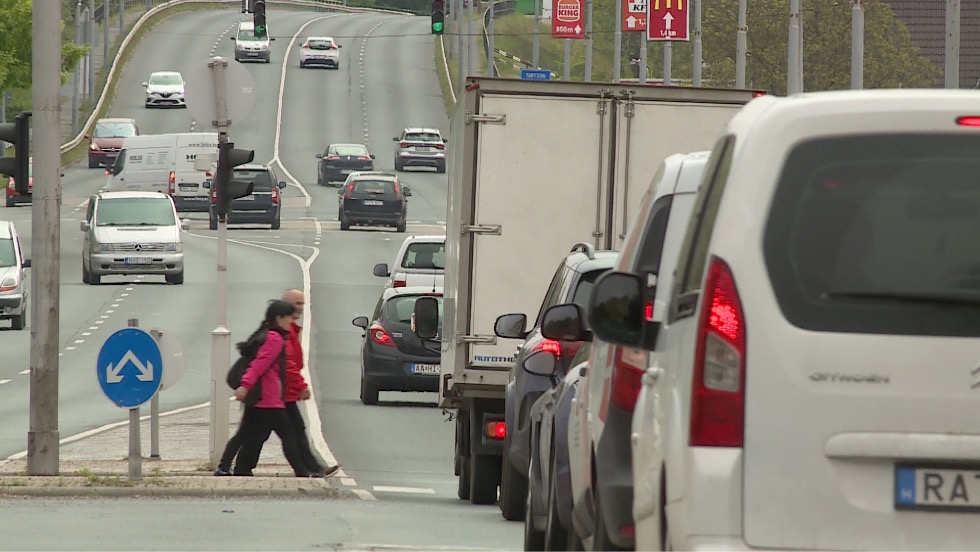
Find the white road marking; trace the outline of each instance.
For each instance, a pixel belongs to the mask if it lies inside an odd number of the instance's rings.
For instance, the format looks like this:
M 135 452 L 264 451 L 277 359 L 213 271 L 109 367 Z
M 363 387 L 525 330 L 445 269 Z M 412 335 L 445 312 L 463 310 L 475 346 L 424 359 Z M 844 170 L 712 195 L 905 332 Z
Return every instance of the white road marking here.
M 115 311 L 111 309 L 107 309 L 105 312 L 108 314 L 111 314 L 115 312 Z M 102 317 L 105 318 L 109 318 L 106 316 Z
M 82 334 L 80 335 L 86 336 L 90 336 L 92 335 L 91 332 L 82 332 Z
M 109 318 L 109 316 L 105 314 L 101 315 L 100 316 L 101 319 L 105 319 Z
M 2 385 L 11 382 L 9 381 L 13 381 L 10 379 L 0 379 L 0 385 Z
M 435 494 L 435 490 L 430 488 L 407 487 L 393 486 L 373 486 L 372 490 L 376 492 L 386 492 L 412 494 Z
M 83 344 L 84 342 L 84 340 L 75 340 L 74 343 L 77 344 Z
M 120 306 L 119 303 L 114 303 L 110 305 L 112 306 L 110 307 L 117 308 Z M 114 312 L 109 310 L 108 310 L 105 312 Z
M 363 489 L 351 489 L 357 496 L 363 500 L 372 501 L 378 500 L 368 491 Z
M 20 375 L 28 375 L 30 374 L 30 370 L 28 369 L 24 370 L 23 370 L 18 373 Z
M 122 293 L 121 292 L 120 297 L 128 297 L 129 295 L 129 293 Z M 129 288 L 127 289 L 131 289 L 133 288 Z
M 349 477 L 342 477 L 344 478 L 340 478 L 341 483 L 346 486 L 356 486 L 356 483 L 357 484 L 355 480 Z
M 88 328 L 90 331 L 94 331 L 99 329 L 99 327 L 97 326 L 92 326 Z
M 104 322 L 105 321 L 100 319 L 95 321 L 94 324 L 99 325 L 103 324 Z

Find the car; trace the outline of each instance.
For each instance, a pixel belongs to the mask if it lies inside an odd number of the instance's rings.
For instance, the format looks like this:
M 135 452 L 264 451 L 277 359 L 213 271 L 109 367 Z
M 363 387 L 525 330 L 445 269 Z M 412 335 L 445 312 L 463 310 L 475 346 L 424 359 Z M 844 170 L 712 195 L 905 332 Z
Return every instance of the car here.
M 645 319 L 644 297 L 659 283 L 635 271 L 612 271 L 596 284 L 588 323 L 600 339 L 660 353 L 644 372 L 657 399 L 647 429 L 655 447 L 651 515 L 659 521 L 636 547 L 681 550 L 868 550 L 960 550 L 976 546 L 980 531 L 969 513 L 978 508 L 976 407 L 980 292 L 980 188 L 976 187 L 980 125 L 976 91 L 898 89 L 821 92 L 756 98 L 731 119 L 712 150 L 679 255 L 677 274 L 667 294 L 664 321 L 657 323 Z
M 375 265 L 373 272 L 375 276 L 388 278 L 384 287 L 403 287 L 426 286 L 434 288 L 442 288 L 444 281 L 445 259 L 445 235 L 439 236 L 409 236 L 405 238 L 396 255 L 392 271 L 385 262 Z
M 122 148 L 126 138 L 139 135 L 139 131 L 135 118 L 106 118 L 97 120 L 92 133 L 84 136 L 89 141 L 88 156 L 88 168 L 108 167 L 112 165 Z
M 368 148 L 362 144 L 330 144 L 322 154 L 318 153 L 314 156 L 318 159 L 317 185 L 328 185 L 334 181 L 345 181 L 351 173 L 359 171 L 373 171 L 375 156 L 369 152 Z
M 232 169 L 232 180 L 252 181 L 253 189 L 250 195 L 232 200 L 231 209 L 227 216 L 228 224 L 269 224 L 273 230 L 281 227 L 282 192 L 287 186 L 286 181 L 279 181 L 277 174 L 271 165 L 243 164 Z M 217 203 L 217 191 L 209 180 L 202 184 L 206 189 L 210 189 L 211 203 L 209 210 L 209 229 L 216 230 L 218 226 Z
M 321 66 L 333 69 L 340 69 L 340 49 L 343 46 L 339 44 L 331 37 L 321 36 L 316 37 L 312 36 L 306 38 L 300 49 L 300 57 L 299 66 L 302 68 L 313 66 Z
M 374 172 L 352 174 L 338 191 L 339 205 L 338 217 L 341 230 L 349 230 L 352 225 L 373 226 L 394 226 L 398 232 L 406 232 L 408 199 L 412 194 L 410 187 L 401 185 L 397 175 Z
M 145 108 L 157 107 L 171 107 L 186 108 L 185 97 L 185 83 L 181 73 L 174 71 L 161 71 L 151 73 L 148 81 L 141 84 L 146 88 Z
M 235 41 L 234 56 L 235 61 L 242 62 L 246 60 L 259 61 L 266 63 L 271 63 L 271 41 L 276 40 L 267 33 L 261 36 L 257 36 L 255 32 L 254 22 L 250 21 L 243 21 L 238 24 L 236 33 L 228 38 Z
M 28 290 L 26 284 L 26 268 L 30 268 L 31 260 L 25 257 L 19 236 L 13 222 L 7 221 L 0 221 L 0 320 L 10 320 L 12 330 L 21 330 L 25 328 L 28 309 Z
M 416 335 L 413 329 L 415 301 L 420 297 L 436 297 L 439 302 L 439 319 L 441 325 L 442 309 L 442 291 L 433 292 L 428 286 L 407 288 L 389 288 L 384 290 L 370 319 L 366 316 L 360 316 L 353 319 L 351 324 L 364 330 L 361 358 L 360 400 L 366 405 L 378 404 L 379 391 L 426 392 L 435 392 L 439 390 L 440 352 L 437 344 L 428 344 Z
M 494 326 L 495 335 L 502 339 L 515 339 L 523 341 L 518 347 L 505 391 L 505 416 L 507 431 L 503 448 L 499 504 L 503 517 L 508 520 L 524 520 L 528 488 L 528 467 L 532 443 L 529 413 L 531 405 L 545 392 L 558 383 L 551 375 L 541 375 L 527 370 L 524 364 L 540 353 L 553 356 L 558 366 L 557 370 L 559 379 L 571 368 L 570 363 L 584 340 L 561 342 L 544 338 L 541 333 L 541 326 L 546 311 L 554 305 L 573 302 L 586 308 L 592 285 L 601 274 L 614 266 L 618 253 L 611 251 L 598 251 L 590 243 L 577 243 L 562 258 L 547 288 L 543 289 L 541 306 L 532 326 L 528 329 L 528 316 L 523 313 L 504 314 L 498 317 Z
M 184 255 L 182 246 L 181 231 L 189 229 L 190 220 L 180 220 L 172 198 L 167 194 L 156 192 L 113 191 L 96 193 L 89 198 L 85 219 L 80 222 L 80 228 L 83 233 L 82 258 L 82 283 L 99 286 L 102 277 L 117 275 L 163 275 L 168 284 L 182 284 L 184 280 Z
M 448 139 L 443 138 L 439 130 L 434 128 L 413 128 L 405 128 L 401 135 L 393 138 L 393 141 L 398 142 L 394 154 L 394 167 L 396 171 L 402 171 L 407 167 L 434 167 L 440 173 L 444 173 L 446 169 L 446 157 L 445 150 Z

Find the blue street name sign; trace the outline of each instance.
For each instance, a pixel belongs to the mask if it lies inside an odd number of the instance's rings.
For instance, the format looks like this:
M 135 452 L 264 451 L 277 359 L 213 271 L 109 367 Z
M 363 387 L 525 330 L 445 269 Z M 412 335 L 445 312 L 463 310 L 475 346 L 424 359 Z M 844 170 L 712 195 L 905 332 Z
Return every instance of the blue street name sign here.
M 136 408 L 150 400 L 160 387 L 163 363 L 160 349 L 156 341 L 149 333 L 137 328 L 125 328 L 114 333 L 105 341 L 99 353 L 97 363 L 97 373 L 99 384 L 106 397 L 116 405 L 125 408 Z
M 522 69 L 519 77 L 523 80 L 534 80 L 551 81 L 551 70 L 535 69 Z

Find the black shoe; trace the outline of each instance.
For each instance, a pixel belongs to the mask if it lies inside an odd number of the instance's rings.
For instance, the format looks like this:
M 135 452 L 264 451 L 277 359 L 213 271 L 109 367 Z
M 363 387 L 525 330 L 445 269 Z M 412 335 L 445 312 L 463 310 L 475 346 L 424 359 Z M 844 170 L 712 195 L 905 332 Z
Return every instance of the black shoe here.
M 219 467 L 214 473 L 213 475 L 216 476 L 230 476 L 233 474 L 232 473 Z
M 323 478 L 329 477 L 339 471 L 341 467 L 339 464 L 333 466 L 325 468 L 317 473 L 317 477 L 325 477 Z

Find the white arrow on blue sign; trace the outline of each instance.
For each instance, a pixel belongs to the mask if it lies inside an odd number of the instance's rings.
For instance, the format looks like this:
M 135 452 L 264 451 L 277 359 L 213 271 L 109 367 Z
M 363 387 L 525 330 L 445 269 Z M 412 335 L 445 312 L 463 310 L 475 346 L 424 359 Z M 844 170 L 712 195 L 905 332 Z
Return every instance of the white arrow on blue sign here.
M 97 363 L 97 373 L 100 386 L 107 398 L 119 407 L 128 408 L 136 408 L 150 400 L 160 387 L 163 364 L 160 349 L 155 339 L 148 333 L 138 328 L 125 328 L 114 333 L 105 341 L 99 353 Z

